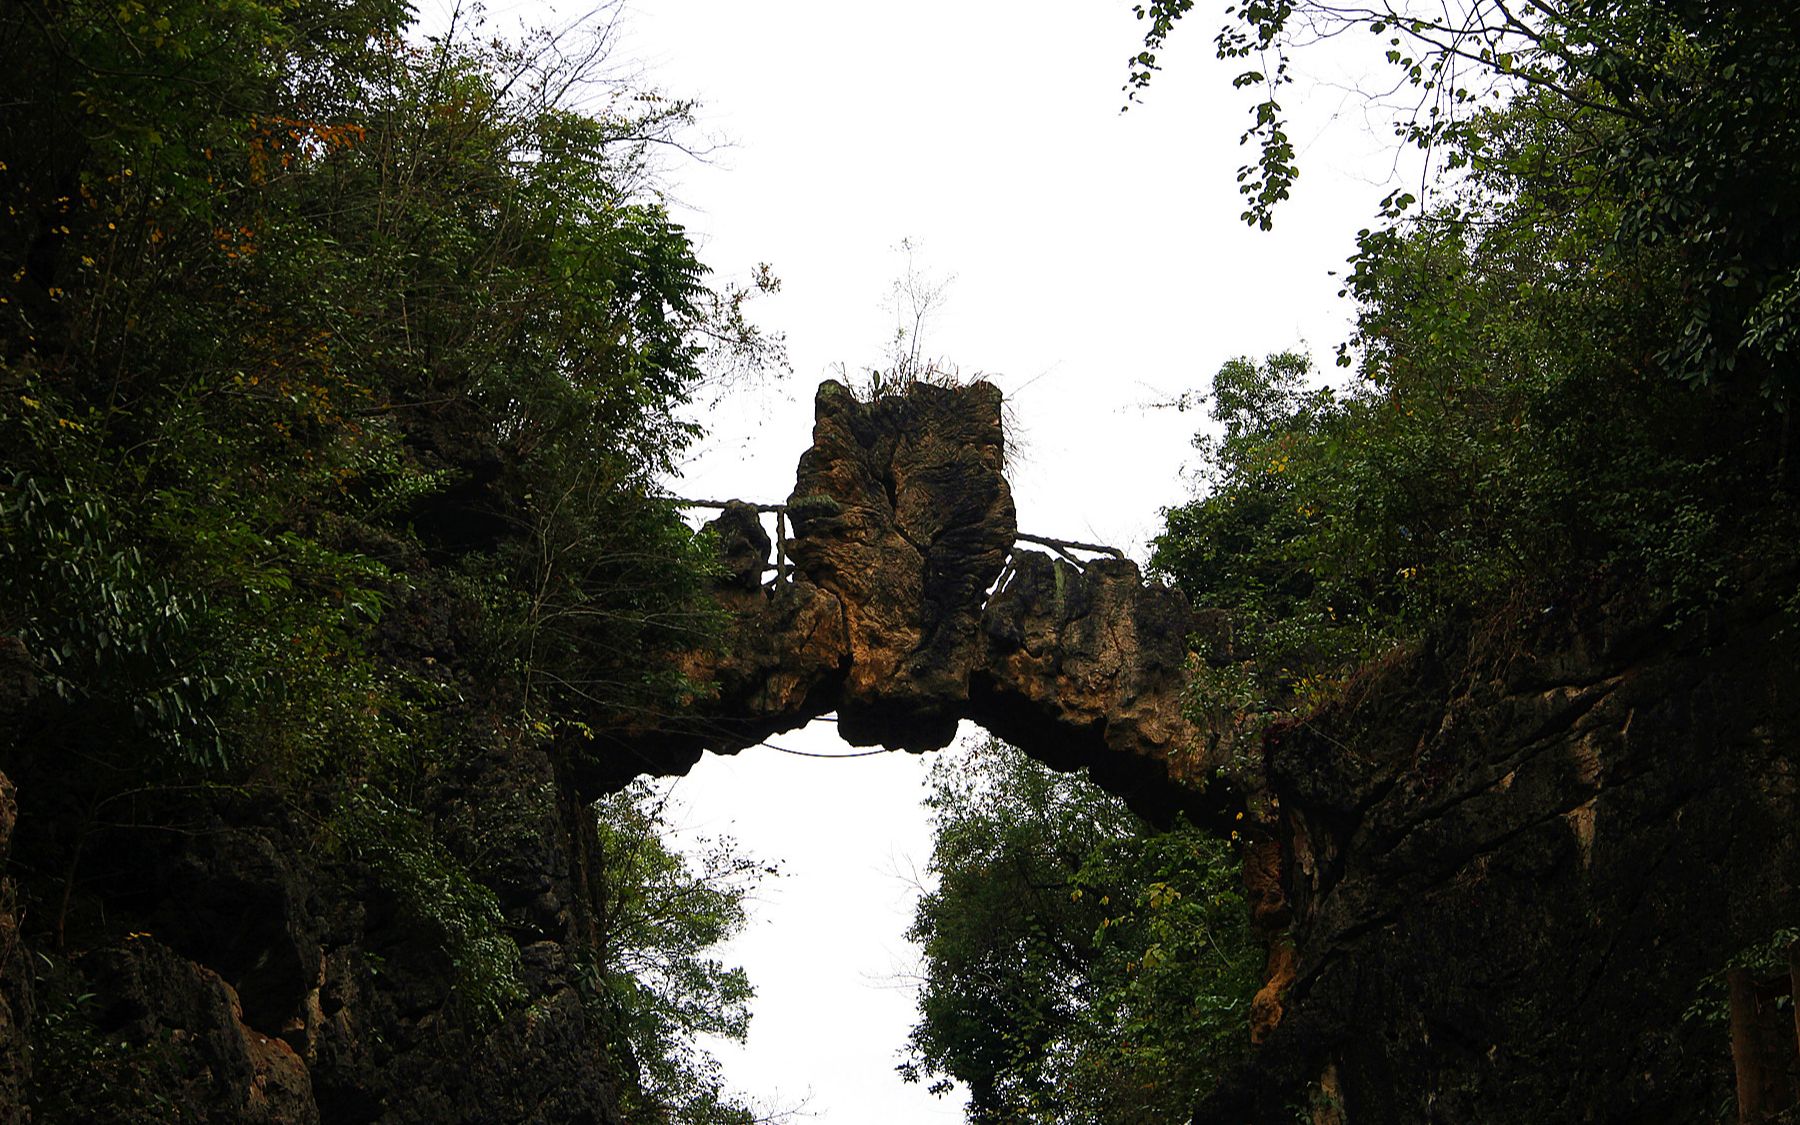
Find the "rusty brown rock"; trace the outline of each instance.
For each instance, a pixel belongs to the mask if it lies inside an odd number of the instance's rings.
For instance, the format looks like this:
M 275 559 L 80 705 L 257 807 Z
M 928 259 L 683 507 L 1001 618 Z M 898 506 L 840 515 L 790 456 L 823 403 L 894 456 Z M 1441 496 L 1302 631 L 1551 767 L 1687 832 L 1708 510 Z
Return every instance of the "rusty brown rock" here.
M 720 718 L 735 733 L 747 722 L 752 730 L 792 729 L 833 708 L 843 677 L 849 649 L 843 605 L 836 596 L 802 579 L 760 593 L 753 607 L 735 617 L 723 648 L 719 652 L 696 654 L 691 676 L 713 685 L 718 694 Z M 725 749 L 741 737 L 753 741 L 766 735 L 722 734 Z
M 1007 479 L 1000 391 L 984 382 L 956 388 L 922 385 L 865 403 L 837 382 L 826 382 L 816 396 L 813 444 L 801 457 L 787 511 L 795 535 L 784 547 L 794 574 L 754 588 L 748 579 L 766 566 L 766 533 L 749 505 L 733 505 L 714 523 L 727 576 L 717 597 L 735 619 L 720 650 L 688 654 L 682 671 L 704 689 L 685 725 L 663 733 L 665 769 L 681 770 L 704 748 L 730 752 L 835 709 L 842 736 L 851 743 L 926 751 L 948 745 L 962 719 L 971 719 L 1060 768 L 1088 767 L 1117 792 L 1154 815 L 1197 799 L 1198 781 L 1209 769 L 1180 703 L 1197 619 L 1180 593 L 1145 581 L 1133 562 L 1103 558 L 1079 565 L 1013 547 L 1019 534 Z M 632 748 L 638 763 L 650 738 Z
M 967 697 L 969 673 L 982 655 L 978 622 L 986 591 L 999 574 L 1018 531 L 1009 487 L 1005 479 L 1000 391 L 985 382 L 958 389 L 918 384 L 905 393 L 862 403 L 841 384 L 826 381 L 816 395 L 813 446 L 802 455 L 789 507 L 796 527 L 792 553 L 799 576 L 837 598 L 843 608 L 849 656 L 839 714 L 841 734 L 853 743 L 928 749 L 948 744 Z
M 1730 1011 L 1729 1024 L 1739 1122 L 1762 1124 L 1800 1105 L 1800 1066 L 1796 1066 L 1796 1045 L 1790 1024 L 1794 1019 L 1786 1009 L 1793 1006 L 1794 994 L 1788 972 L 1764 979 L 1741 967 L 1727 971 Z
M 866 404 L 828 383 L 793 498 L 795 581 L 723 600 L 739 612 L 736 639 L 696 669 L 715 684 L 713 749 L 732 749 L 836 707 L 850 739 L 920 749 L 946 744 L 958 718 L 972 719 L 1055 767 L 1082 767 L 1141 810 L 1247 814 L 1246 889 L 1254 927 L 1269 951 L 1264 983 L 1250 1007 L 1257 1052 L 1202 1106 L 1197 1121 L 1287 1120 L 1309 1088 L 1361 1120 L 1672 1120 L 1718 1103 L 1723 1037 L 1710 1063 L 1681 1028 L 1695 982 L 1796 914 L 1800 861 L 1793 645 L 1769 606 L 1748 599 L 1684 630 L 1672 630 L 1653 607 L 1611 606 L 1577 617 L 1539 615 L 1536 637 L 1460 633 L 1460 625 L 1375 663 L 1324 711 L 1273 724 L 1233 747 L 1194 728 L 1181 712 L 1189 667 L 1233 658 L 1228 619 L 1199 614 L 1121 559 L 1077 564 L 1018 549 L 1002 474 L 997 399 L 990 389 L 924 389 Z M 1261 757 L 1255 801 L 1201 789 L 1226 752 Z
M 1243 867 L 1243 881 L 1253 924 L 1259 934 L 1272 935 L 1283 931 L 1292 919 L 1286 892 L 1286 870 L 1280 840 L 1265 836 L 1255 840 L 1246 850 Z
M 1692 1016 L 1694 1000 L 1734 957 L 1800 918 L 1800 768 L 1794 759 L 1800 702 L 1791 628 L 1776 596 L 1752 593 L 1675 628 L 1657 606 L 1598 589 L 1592 600 L 1505 630 L 1447 628 L 1372 666 L 1331 708 L 1270 728 L 1265 744 L 1270 830 L 1282 846 L 1251 887 L 1252 912 L 1291 919 L 1292 973 L 1275 962 L 1254 1008 L 1264 1043 L 1197 1112 L 1197 1122 L 1292 1121 L 1292 1105 L 1333 1066 L 1350 1121 L 1712 1121 L 1732 1096 L 1731 1028 Z M 1765 996 L 1739 982 L 1739 1087 L 1755 1106 L 1787 1106 L 1794 1026 L 1772 977 Z
M 1016 554 L 1005 582 L 988 603 L 982 620 L 988 643 L 986 662 L 976 671 L 978 705 L 973 716 L 1007 738 L 1014 729 L 1024 738 L 1038 732 L 1086 733 L 1096 745 L 1093 752 L 1157 761 L 1174 781 L 1196 780 L 1204 765 L 1195 759 L 1196 733 L 1180 706 L 1195 617 L 1178 591 L 1144 582 L 1136 565 L 1126 560 L 1098 559 L 1082 568 L 1031 551 Z
M 768 565 L 771 539 L 762 526 L 756 507 L 745 502 L 733 501 L 726 504 L 719 517 L 708 523 L 707 528 L 717 539 L 719 557 L 728 577 L 720 586 L 724 590 L 753 594 L 760 589 Z
M 307 1067 L 289 1045 L 276 1035 L 247 1026 L 238 993 L 214 971 L 190 962 L 149 936 L 137 936 L 120 946 L 87 954 L 82 963 L 113 1002 L 106 1016 L 112 1032 L 142 1042 L 164 1042 L 194 1062 L 180 1090 L 181 1103 L 194 1120 L 303 1125 L 320 1120 Z
M 1296 977 L 1297 953 L 1293 941 L 1284 934 L 1275 938 L 1269 945 L 1264 973 L 1265 982 L 1252 998 L 1250 1020 L 1250 1038 L 1253 1043 L 1261 1044 L 1280 1026 L 1284 1012 L 1285 993 Z

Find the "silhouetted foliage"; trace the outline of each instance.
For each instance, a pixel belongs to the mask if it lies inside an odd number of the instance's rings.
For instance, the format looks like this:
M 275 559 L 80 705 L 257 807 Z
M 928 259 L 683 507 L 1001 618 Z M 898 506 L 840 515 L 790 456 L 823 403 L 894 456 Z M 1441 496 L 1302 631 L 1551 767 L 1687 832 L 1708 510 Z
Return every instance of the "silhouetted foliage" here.
M 36 816 L 19 844 L 35 921 L 58 947 L 99 936 L 99 914 L 87 908 L 95 855 L 129 856 L 145 834 L 182 829 L 243 798 L 312 829 L 312 844 L 376 885 L 441 951 L 470 1021 L 497 1018 L 521 998 L 518 948 L 494 893 L 477 877 L 468 842 L 442 830 L 429 796 L 492 745 L 548 744 L 573 756 L 593 752 L 577 730 L 670 703 L 681 684 L 654 657 L 709 637 L 705 553 L 656 486 L 695 431 L 676 417 L 710 363 L 779 362 L 779 347 L 744 318 L 741 292 L 711 292 L 688 239 L 648 188 L 648 151 L 687 122 L 688 104 L 600 84 L 605 42 L 539 35 L 508 43 L 461 26 L 426 40 L 409 27 L 411 6 L 388 0 L 185 0 L 162 4 L 23 0 L 0 13 L 0 498 L 0 634 L 22 639 L 47 690 L 27 729 L 4 732 L 4 770 L 29 787 Z
M 1186 1120 L 1194 1101 L 1247 1046 L 1248 1005 L 1258 958 L 1250 940 L 1234 846 L 1184 826 L 1157 832 L 1083 777 L 1051 771 L 1004 744 L 989 742 L 934 767 L 929 805 L 934 817 L 933 888 L 922 897 L 908 936 L 924 950 L 924 982 L 903 1076 L 943 1092 L 966 1085 L 970 1122 L 1136 1123 Z

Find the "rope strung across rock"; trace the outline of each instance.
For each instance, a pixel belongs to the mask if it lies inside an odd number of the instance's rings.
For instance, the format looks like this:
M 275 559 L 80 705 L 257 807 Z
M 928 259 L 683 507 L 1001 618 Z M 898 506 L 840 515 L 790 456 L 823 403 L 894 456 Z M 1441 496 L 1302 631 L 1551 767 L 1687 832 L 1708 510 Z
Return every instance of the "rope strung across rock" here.
M 693 507 L 723 509 L 735 504 L 741 504 L 751 508 L 759 513 L 770 512 L 783 512 L 789 507 L 786 503 L 768 504 L 761 504 L 744 501 L 724 501 L 682 498 L 678 497 L 657 497 L 681 507 Z
M 777 518 L 777 535 L 775 541 L 777 562 L 764 568 L 776 570 L 778 579 L 785 568 L 786 515 L 789 505 L 782 503 L 766 504 L 743 501 L 726 501 L 664 497 L 670 502 L 683 507 L 724 509 L 733 504 L 742 504 L 760 514 L 774 512 Z M 1015 541 L 1048 547 L 1070 563 L 1081 567 L 1083 561 L 1069 553 L 1073 549 L 1124 560 L 1127 556 L 1117 548 L 1106 545 L 1034 535 L 1020 532 L 1015 534 Z
M 836 754 L 802 751 L 783 747 L 764 741 L 755 745 L 795 756 L 828 759 L 845 759 L 858 758 L 898 752 L 883 747 L 870 750 Z
M 679 506 L 724 509 L 735 503 L 748 506 L 758 513 L 774 512 L 776 516 L 776 535 L 774 541 L 776 560 L 772 567 L 765 563 L 764 570 L 775 570 L 775 581 L 779 582 L 787 570 L 785 555 L 785 543 L 787 538 L 786 525 L 788 504 L 758 504 L 741 501 L 691 500 L 673 497 L 667 499 Z

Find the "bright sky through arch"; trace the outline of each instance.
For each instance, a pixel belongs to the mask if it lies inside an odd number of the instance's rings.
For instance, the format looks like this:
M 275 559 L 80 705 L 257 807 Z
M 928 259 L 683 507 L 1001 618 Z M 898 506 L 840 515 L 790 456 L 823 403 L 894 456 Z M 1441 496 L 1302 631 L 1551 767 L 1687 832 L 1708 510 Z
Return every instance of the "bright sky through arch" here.
M 794 0 L 630 0 L 614 57 L 669 95 L 701 99 L 701 131 L 730 141 L 706 163 L 670 156 L 670 203 L 720 280 L 744 280 L 757 262 L 770 262 L 783 288 L 752 306 L 759 323 L 786 333 L 795 370 L 784 384 L 732 397 L 701 419 L 711 432 L 676 487 L 689 496 L 784 500 L 810 433 L 812 392 L 821 378 L 878 361 L 894 326 L 882 303 L 905 264 L 897 244 L 912 239 L 923 274 L 952 280 L 923 350 L 999 384 L 1020 424 L 1010 471 L 1022 531 L 1113 544 L 1141 559 L 1164 506 L 1184 500 L 1197 414 L 1146 408 L 1200 388 L 1226 358 L 1304 347 L 1325 367 L 1348 327 L 1335 276 L 1386 189 L 1387 144 L 1362 126 L 1355 98 L 1302 84 L 1288 92 L 1303 178 L 1269 234 L 1244 227 L 1234 172 L 1255 153 L 1238 145 L 1248 101 L 1229 88 L 1229 69 L 1211 59 L 1211 16 L 1198 9 L 1161 57 L 1166 66 L 1142 104 L 1121 115 L 1126 64 L 1142 33 L 1127 0 L 924 0 L 892 5 Z M 778 883 L 734 952 L 760 986 L 749 1051 L 724 1051 L 728 1077 L 740 1090 L 790 1103 L 811 1091 L 804 1120 L 844 1125 L 960 1120 L 956 1105 L 900 1083 L 893 1069 L 912 1018 L 909 998 L 890 987 L 907 911 L 890 903 L 895 871 L 924 865 L 930 843 L 919 801 L 924 763 L 900 754 L 826 763 L 756 751 L 728 762 L 707 762 L 676 786 L 699 832 L 733 832 L 751 853 L 783 861 L 797 874 Z M 486 12 L 493 31 L 569 21 L 577 7 L 497 2 Z M 817 725 L 772 741 L 809 750 L 848 749 Z M 1353 120 L 1327 127 L 1339 107 Z

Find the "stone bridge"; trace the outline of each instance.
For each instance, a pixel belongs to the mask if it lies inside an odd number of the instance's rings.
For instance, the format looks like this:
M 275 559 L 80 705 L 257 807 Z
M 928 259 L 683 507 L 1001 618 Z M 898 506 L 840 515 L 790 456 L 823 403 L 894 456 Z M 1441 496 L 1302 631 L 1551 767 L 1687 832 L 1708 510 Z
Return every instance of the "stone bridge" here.
M 1693 1023 L 1694 1000 L 1735 956 L 1793 931 L 1800 885 L 1800 771 L 1793 754 L 1800 713 L 1787 572 L 1683 623 L 1627 585 L 1594 582 L 1527 616 L 1447 621 L 1346 678 L 1334 703 L 1274 720 L 1233 750 L 1229 732 L 1202 730 L 1182 715 L 1190 670 L 1231 660 L 1228 629 L 1117 557 L 1082 561 L 1023 549 L 1006 480 L 1000 392 L 988 385 L 924 387 L 866 404 L 829 382 L 818 390 L 814 436 L 785 505 L 726 504 L 714 524 L 727 568 L 719 595 L 734 621 L 719 651 L 689 654 L 684 669 L 700 685 L 690 716 L 635 741 L 617 768 L 680 773 L 706 749 L 734 751 L 833 711 L 848 742 L 924 750 L 946 745 L 966 718 L 1054 767 L 1081 767 L 1154 820 L 1184 810 L 1198 825 L 1243 833 L 1246 905 L 1268 961 L 1247 1021 L 1255 1049 L 1198 1110 L 1196 1122 L 1293 1121 L 1295 1104 L 1311 1104 L 1315 1125 L 1359 1122 L 1712 1120 L 1734 1073 L 1743 1120 L 1790 1120 L 1800 1096 L 1791 996 L 1800 985 L 1800 943 L 1762 977 L 1740 969 L 1731 979 L 1730 1032 Z M 1216 776 L 1234 752 L 1252 760 L 1253 799 Z M 777 509 L 775 550 L 759 513 Z
M 950 388 L 917 383 L 904 393 L 861 402 L 841 383 L 828 380 L 817 390 L 813 444 L 800 458 L 794 492 L 783 506 L 725 502 L 713 523 L 727 572 L 717 596 L 734 618 L 720 651 L 689 654 L 682 670 L 700 686 L 692 714 L 632 740 L 631 768 L 656 773 L 682 772 L 706 749 L 730 753 L 835 711 L 841 736 L 851 743 L 920 751 L 946 747 L 965 718 L 1057 768 L 1088 767 L 1097 781 L 1154 817 L 1181 809 L 1205 820 L 1221 815 L 1228 794 L 1202 791 L 1211 766 L 1205 738 L 1181 713 L 1192 637 L 1208 630 L 1177 590 L 1145 582 L 1137 566 L 1121 556 L 1079 559 L 1072 544 L 1020 536 L 1005 469 L 1000 390 L 986 383 Z M 1023 540 L 1049 544 L 1059 557 L 1018 546 Z M 777 510 L 774 545 L 760 515 Z

